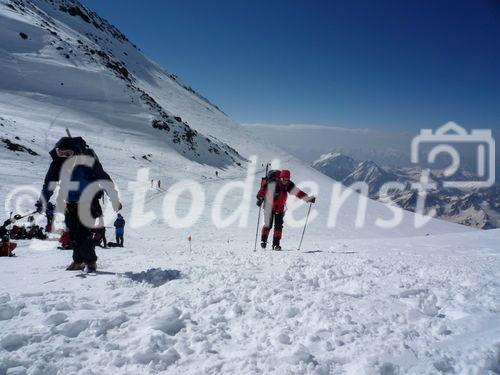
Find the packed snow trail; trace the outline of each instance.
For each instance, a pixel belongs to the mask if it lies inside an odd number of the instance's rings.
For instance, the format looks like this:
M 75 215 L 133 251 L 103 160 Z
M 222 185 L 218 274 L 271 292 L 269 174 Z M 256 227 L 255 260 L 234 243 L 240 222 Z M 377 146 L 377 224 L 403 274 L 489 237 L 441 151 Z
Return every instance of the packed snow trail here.
M 130 241 L 126 248 L 98 250 L 100 273 L 92 277 L 81 277 L 82 273 L 62 271 L 72 253 L 51 249 L 43 251 L 30 249 L 27 242 L 22 243 L 17 258 L 11 258 L 2 276 L 0 304 L 1 329 L 0 374 L 13 367 L 23 368 L 30 373 L 113 373 L 138 373 L 164 371 L 168 373 L 361 373 L 432 373 L 438 371 L 481 373 L 498 369 L 500 326 L 499 292 L 500 260 L 496 244 L 500 236 L 499 231 L 490 231 L 486 236 L 470 235 L 409 238 L 403 244 L 395 240 L 326 242 L 319 253 L 252 251 L 229 242 L 215 248 L 205 242 L 194 243 L 192 253 L 180 239 L 170 239 L 166 247 L 146 238 Z M 161 273 L 158 288 L 149 283 L 156 273 L 139 273 L 152 267 L 171 271 Z

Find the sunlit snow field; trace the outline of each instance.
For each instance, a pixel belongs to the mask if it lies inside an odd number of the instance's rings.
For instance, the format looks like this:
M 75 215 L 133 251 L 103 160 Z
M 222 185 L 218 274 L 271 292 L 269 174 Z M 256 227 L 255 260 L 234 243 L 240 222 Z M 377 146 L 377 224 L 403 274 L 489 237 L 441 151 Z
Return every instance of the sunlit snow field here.
M 51 159 L 47 153 L 68 127 L 74 136 L 84 136 L 120 189 L 126 223 L 124 248 L 98 249 L 98 274 L 64 271 L 71 260 L 71 252 L 57 250 L 57 235 L 46 241 L 19 241 L 15 258 L 0 258 L 0 374 L 145 374 L 149 373 L 194 374 L 371 374 L 500 373 L 500 230 L 480 231 L 434 219 L 416 230 L 414 214 L 403 211 L 401 225 L 387 230 L 375 225 L 377 219 L 391 220 L 394 211 L 382 203 L 368 200 L 365 220 L 356 227 L 359 196 L 354 192 L 339 209 L 335 227 L 328 227 L 334 181 L 271 145 L 273 139 L 256 138 L 204 99 L 186 89 L 127 42 L 121 42 L 40 0 L 30 12 L 13 12 L 4 0 L 0 2 L 0 119 L 2 136 L 32 149 L 38 156 L 8 150 L 0 143 L 0 218 L 8 218 L 11 207 L 2 203 L 15 201 L 27 193 L 35 200 Z M 159 130 L 151 127 L 152 112 L 129 93 L 127 84 L 103 66 L 90 61 L 76 48 L 78 38 L 95 48 L 107 48 L 124 60 L 134 77 L 134 84 L 149 94 L 168 112 L 179 116 L 202 135 L 233 147 L 246 160 L 239 166 L 199 149 L 200 156 L 182 152 Z M 281 252 L 253 250 L 258 211 L 254 200 L 265 163 L 272 161 L 274 167 L 291 169 L 294 182 L 317 197 L 301 250 L 297 251 L 303 226 L 292 226 L 291 219 L 304 220 L 308 206 L 290 197 Z M 198 219 L 188 228 L 174 228 L 172 217 L 163 208 L 173 185 L 179 182 L 202 189 L 205 198 Z M 53 36 L 37 24 L 43 17 L 33 9 L 49 13 L 59 35 L 75 53 L 69 60 L 56 52 Z M 242 204 L 246 207 L 244 219 L 222 228 L 213 219 L 214 212 L 228 218 Z M 174 211 L 181 217 L 189 211 L 194 200 L 188 193 L 179 195 Z M 247 181 L 248 194 L 237 188 L 217 200 L 223 186 Z M 110 38 L 104 47 L 85 37 L 86 31 Z M 133 211 L 138 187 L 144 194 L 142 214 Z M 110 226 L 115 216 L 107 202 L 105 220 Z M 151 188 L 150 179 L 161 180 L 161 188 Z M 29 40 L 19 38 L 18 29 L 29 33 Z M 149 174 L 137 181 L 140 168 Z M 108 240 L 113 240 L 113 230 L 108 228 Z

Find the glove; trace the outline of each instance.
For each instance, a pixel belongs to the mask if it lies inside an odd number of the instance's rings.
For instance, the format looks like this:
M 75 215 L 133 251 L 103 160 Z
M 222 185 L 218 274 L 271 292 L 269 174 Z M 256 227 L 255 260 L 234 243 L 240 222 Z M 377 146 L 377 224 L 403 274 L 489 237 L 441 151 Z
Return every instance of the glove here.
M 120 211 L 122 208 L 123 207 L 120 201 L 116 200 L 118 201 L 113 201 L 112 204 L 113 210 L 116 212 Z
M 39 200 L 35 203 L 36 213 L 42 213 L 43 209 L 43 205 L 44 206 L 42 201 L 40 200 Z
M 258 197 L 256 204 L 259 208 L 262 204 L 264 200 L 265 199 L 259 198 Z
M 312 196 L 308 196 L 305 200 L 306 202 L 311 203 L 315 203 L 316 199 L 316 197 Z

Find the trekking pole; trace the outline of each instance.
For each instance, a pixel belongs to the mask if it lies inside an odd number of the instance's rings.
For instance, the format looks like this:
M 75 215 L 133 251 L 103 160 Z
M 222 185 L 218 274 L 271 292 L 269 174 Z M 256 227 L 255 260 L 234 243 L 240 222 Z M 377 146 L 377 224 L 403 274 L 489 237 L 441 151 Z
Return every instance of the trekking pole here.
M 307 224 L 308 220 L 312 205 L 310 202 L 308 211 L 307 213 L 305 222 L 302 234 L 299 245 L 297 250 L 300 251 L 301 246 L 303 239 Z
M 68 128 L 65 129 L 68 137 L 71 138 L 72 138 L 71 134 Z
M 13 218 L 14 220 L 12 221 L 16 221 L 24 218 L 30 216 L 34 215 L 38 213 L 38 211 L 33 211 L 33 212 L 22 215 L 18 214 L 14 215 Z M 11 218 L 12 220 L 12 215 Z
M 13 212 L 11 210 L 9 217 L 9 224 L 6 229 L 7 229 L 6 235 L 7 237 L 7 243 L 6 241 L 8 248 L 7 253 L 8 257 L 11 257 L 10 242 L 10 238 L 12 226 L 12 216 Z M 3 244 L 3 237 L 1 240 Z
M 254 247 L 254 252 L 256 252 L 257 248 L 257 242 L 259 229 L 261 213 L 262 206 L 263 202 L 259 207 L 258 219 L 257 224 L 255 240 Z M 270 163 L 266 163 L 265 176 L 266 179 L 267 177 L 268 171 Z M 261 181 L 261 188 L 262 186 L 262 179 Z
M 257 250 L 257 242 L 259 229 L 262 205 L 260 206 L 259 207 L 258 218 L 256 232 L 255 238 L 254 251 L 255 253 Z

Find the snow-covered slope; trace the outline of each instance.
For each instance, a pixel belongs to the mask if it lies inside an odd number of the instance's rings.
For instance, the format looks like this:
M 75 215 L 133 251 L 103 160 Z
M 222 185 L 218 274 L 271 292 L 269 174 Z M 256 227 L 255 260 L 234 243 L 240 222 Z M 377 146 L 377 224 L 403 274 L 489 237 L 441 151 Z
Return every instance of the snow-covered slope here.
M 108 23 L 76 2 L 68 1 L 2 1 L 2 22 L 0 64 L 2 68 L 2 78 L 0 82 L 5 102 L 19 101 L 19 108 L 42 102 L 44 109 L 31 108 L 41 112 L 54 111 L 57 115 L 51 114 L 51 123 L 37 124 L 40 128 L 64 122 L 71 128 L 84 132 L 75 116 L 85 114 L 87 122 L 105 122 L 107 130 L 116 132 L 118 137 L 122 132 L 137 132 L 181 153 L 190 159 L 220 167 L 241 162 L 242 158 L 232 149 L 211 135 L 199 132 L 182 118 L 180 114 L 189 112 L 212 113 L 215 121 L 222 119 L 220 127 L 228 123 L 225 116 L 214 106 L 150 61 L 117 30 Z M 159 101 L 154 97 L 160 90 L 162 95 Z M 201 123 L 195 121 L 195 126 Z M 152 87 L 161 89 L 156 91 Z
M 0 258 L 0 373 L 54 374 L 227 373 L 351 373 L 432 372 L 437 368 L 458 370 L 495 368 L 498 357 L 494 327 L 499 318 L 497 230 L 487 234 L 434 219 L 415 230 L 415 214 L 404 211 L 401 225 L 388 230 L 375 225 L 377 219 L 392 219 L 393 213 L 385 204 L 368 200 L 365 220 L 357 226 L 359 195 L 351 194 L 340 210 L 335 226 L 328 228 L 333 180 L 274 147 L 268 141 L 255 139 L 215 106 L 147 58 L 115 28 L 75 1 L 40 1 L 0 0 L 0 202 L 28 194 L 36 199 L 50 159 L 47 153 L 68 126 L 74 135 L 82 135 L 95 150 L 120 189 L 127 223 L 124 249 L 98 250 L 100 273 L 95 277 L 63 271 L 71 253 L 58 251 L 54 241 L 20 241 L 16 258 Z M 258 208 L 252 202 L 265 163 L 274 159 L 273 166 L 292 169 L 292 179 L 308 192 L 315 186 L 316 201 L 301 251 L 252 252 Z M 200 186 L 206 199 L 196 224 L 186 228 L 173 228 L 171 217 L 161 215 L 167 191 L 176 183 L 185 179 L 184 186 Z M 295 249 L 300 239 L 302 226 L 294 227 L 291 221 L 303 219 L 308 207 L 290 198 L 282 245 L 287 250 Z M 217 211 L 226 218 L 241 204 L 248 205 L 248 217 L 221 228 L 212 220 Z M 131 215 L 136 188 L 145 189 L 144 214 Z M 216 198 L 221 190 L 248 178 L 251 195 L 235 188 L 222 199 Z M 193 199 L 181 194 L 174 211 L 181 216 L 189 212 Z M 0 217 L 7 217 L 9 211 L 32 208 L 24 199 L 18 207 L 0 207 Z M 150 176 L 133 185 L 139 168 L 148 168 Z M 162 188 L 150 188 L 149 179 L 162 180 Z M 106 204 L 106 221 L 112 220 L 111 206 Z M 191 251 L 186 237 L 193 236 Z M 173 272 L 150 271 L 155 267 Z M 466 339 L 481 336 L 481 342 Z

